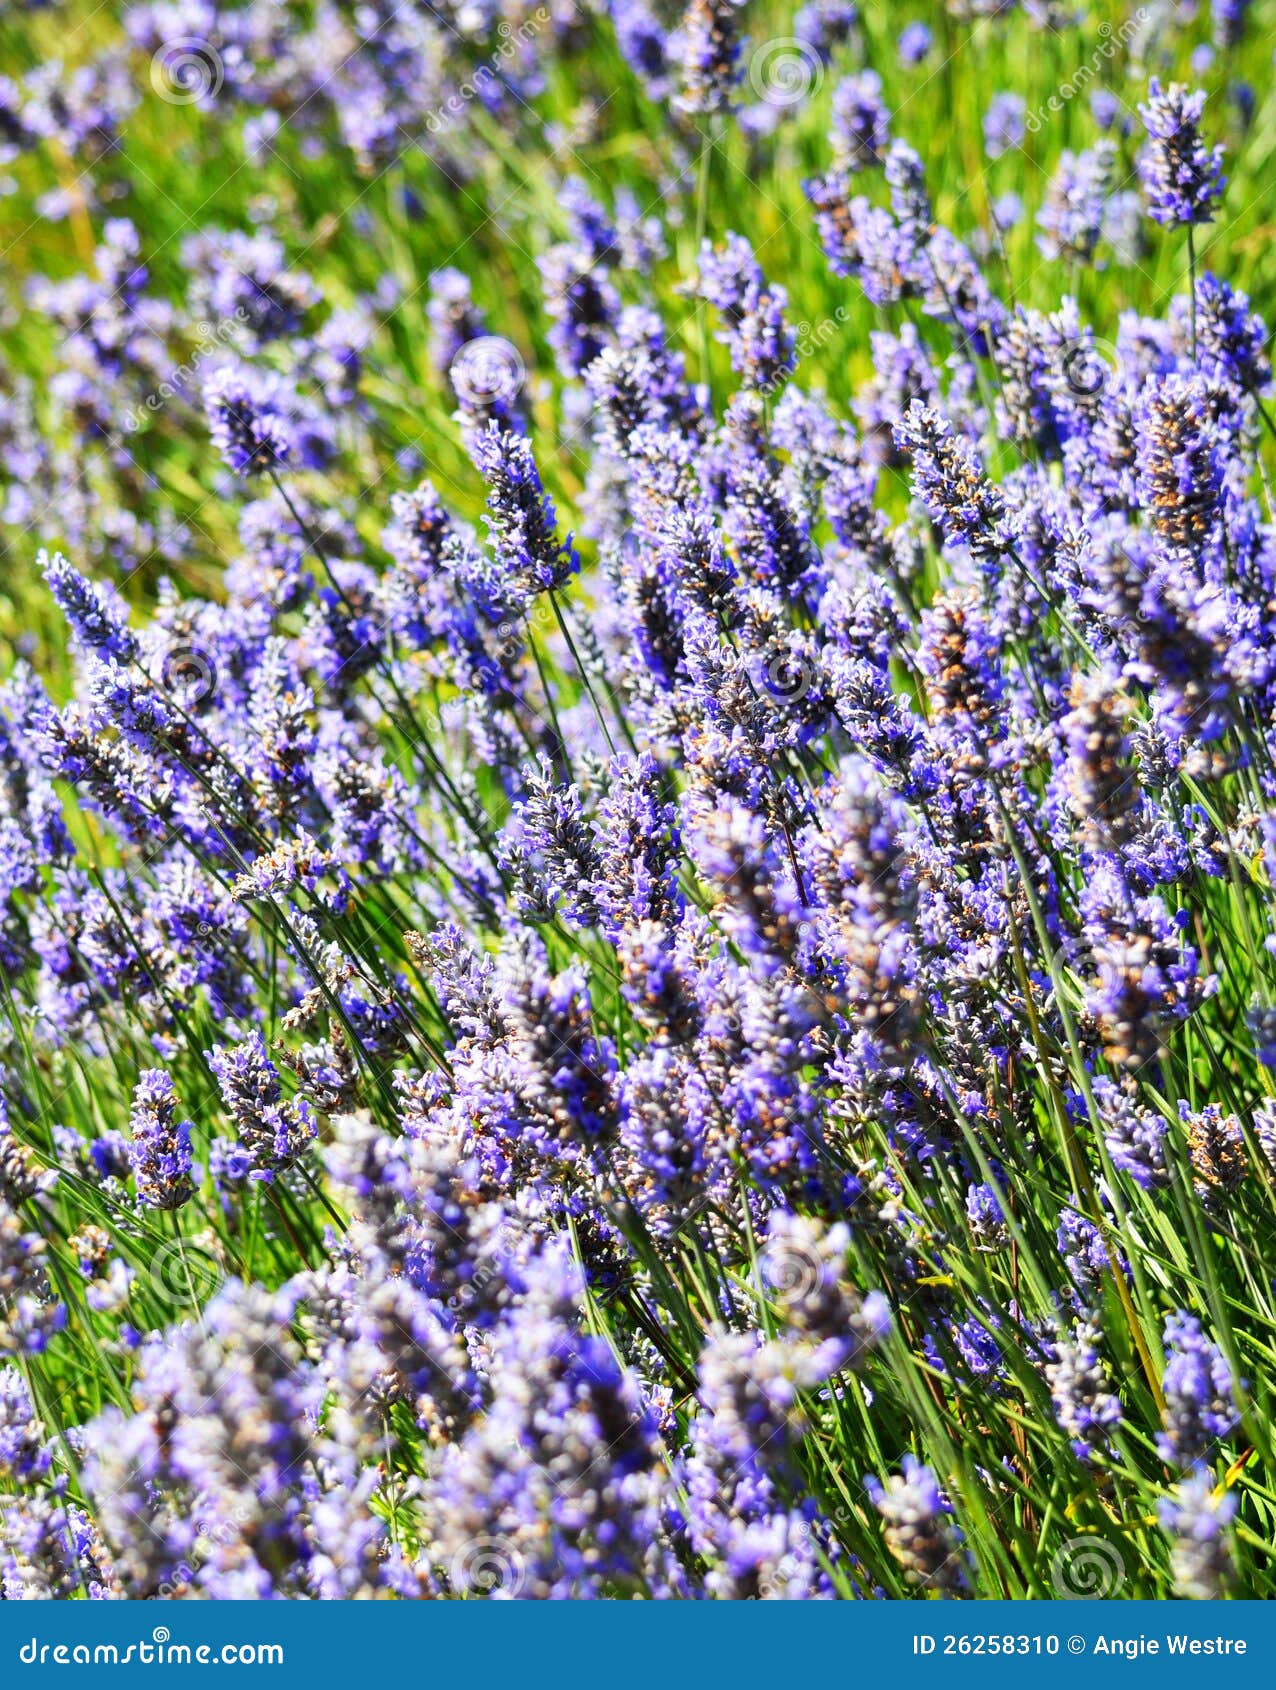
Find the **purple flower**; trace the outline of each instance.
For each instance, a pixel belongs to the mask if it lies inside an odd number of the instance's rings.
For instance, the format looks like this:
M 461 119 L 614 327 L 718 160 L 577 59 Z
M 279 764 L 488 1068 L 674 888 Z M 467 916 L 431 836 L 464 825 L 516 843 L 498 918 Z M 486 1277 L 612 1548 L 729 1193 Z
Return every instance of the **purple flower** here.
M 1168 1496 L 1158 1501 L 1158 1516 L 1162 1529 L 1171 1537 L 1171 1562 L 1175 1595 L 1192 1600 L 1216 1601 L 1224 1595 L 1234 1569 L 1228 1529 L 1237 1511 L 1236 1493 L 1216 1485 L 1210 1469 L 1199 1466 Z
M 278 1072 L 270 1060 L 262 1036 L 255 1032 L 244 1043 L 207 1052 L 207 1060 L 221 1091 L 223 1103 L 238 1133 L 240 1145 L 251 1158 L 254 1179 L 267 1181 L 302 1154 L 317 1135 L 317 1124 L 305 1100 L 288 1101 L 283 1098 Z
M 849 40 L 859 19 L 858 9 L 852 0 L 809 0 L 794 16 L 794 35 L 797 40 L 806 43 L 815 50 L 823 62 L 827 62 L 833 48 Z
M 794 334 L 783 319 L 787 298 L 785 290 L 768 286 L 747 239 L 731 233 L 717 250 L 706 242 L 699 259 L 698 293 L 719 312 L 724 322 L 720 338 L 730 348 L 732 365 L 747 386 L 766 392 L 776 386 L 794 367 Z
M 252 475 L 283 469 L 296 454 L 296 441 L 289 420 L 279 379 L 272 374 L 259 372 L 247 365 L 221 367 L 210 376 L 204 385 L 204 401 L 213 442 L 230 468 L 239 474 Z
M 916 399 L 894 431 L 897 446 L 911 458 L 914 488 L 930 515 L 950 540 L 963 542 L 977 558 L 995 558 L 1007 549 L 1004 497 L 989 479 L 969 442 L 956 435 L 946 415 Z
M 127 664 L 136 659 L 138 649 L 136 639 L 128 628 L 127 606 L 113 587 L 93 582 L 80 573 L 61 554 L 40 552 L 37 563 L 77 642 L 105 658 Z
M 833 94 L 831 136 L 837 168 L 857 172 L 880 164 L 889 141 L 889 114 L 882 100 L 880 79 L 874 71 L 866 70 L 844 78 L 838 85 Z
M 546 310 L 552 323 L 549 337 L 563 372 L 568 376 L 580 376 L 610 344 L 621 303 L 598 255 L 575 243 L 557 243 L 539 261 Z
M 1099 129 L 1105 132 L 1116 130 L 1122 134 L 1128 131 L 1129 121 L 1124 114 L 1124 107 L 1118 95 L 1108 88 L 1097 88 L 1092 91 L 1090 99 L 1092 114 Z
M 1114 143 L 1104 140 L 1077 156 L 1065 150 L 1038 215 L 1040 251 L 1049 259 L 1062 259 L 1070 263 L 1089 264 L 1092 260 L 1103 232 L 1108 193 L 1113 181 L 1116 155 Z
M 1189 92 L 1185 85 L 1176 83 L 1164 90 L 1155 78 L 1149 83 L 1149 100 L 1138 108 L 1149 137 L 1138 159 L 1139 173 L 1151 218 L 1163 225 L 1207 223 L 1213 219 L 1215 206 L 1224 192 L 1223 147 L 1206 147 L 1198 131 L 1206 97 L 1202 91 Z
M 1084 1460 L 1109 1443 L 1111 1430 L 1122 1419 L 1121 1401 L 1107 1388 L 1108 1378 L 1099 1351 L 1100 1329 L 1091 1319 L 1081 1319 L 1070 1337 L 1059 1336 L 1053 1343 L 1051 1357 L 1044 1368 L 1059 1426 L 1069 1435 L 1075 1455 Z
M 1215 44 L 1222 50 L 1227 50 L 1237 45 L 1243 37 L 1252 0 L 1211 0 L 1212 31 Z
M 884 174 L 890 193 L 892 211 L 901 229 L 915 250 L 925 244 L 932 218 L 931 204 L 926 189 L 924 172 L 920 157 L 906 142 L 894 141 L 890 146 L 884 163 Z
M 139 1200 L 150 1208 L 174 1210 L 187 1203 L 195 1191 L 192 1179 L 191 1122 L 176 1120 L 177 1101 L 172 1079 L 162 1070 L 149 1070 L 140 1075 L 134 1094 L 130 1125 L 132 1140 L 130 1154 Z
M 850 1364 L 862 1366 L 869 1350 L 889 1337 L 893 1324 L 889 1305 L 879 1291 L 862 1298 L 849 1281 L 847 1259 L 852 1236 L 844 1223 L 827 1228 L 809 1219 L 779 1212 L 771 1220 L 760 1262 L 765 1280 L 773 1287 L 780 1311 L 791 1333 L 819 1347 L 820 1365 L 832 1372 Z
M 470 279 L 462 272 L 450 266 L 431 273 L 429 280 L 429 295 L 426 308 L 430 331 L 430 353 L 435 372 L 441 380 L 450 380 L 451 369 L 462 346 L 484 335 L 487 331 L 484 314 L 473 304 Z
M 671 42 L 669 33 L 645 0 L 613 0 L 610 10 L 621 55 L 641 81 L 648 97 L 655 102 L 667 97 L 671 87 Z
M 527 1096 L 544 1113 L 554 1135 L 565 1145 L 577 1142 L 593 1148 L 616 1136 L 619 1120 L 614 1081 L 616 1062 L 611 1041 L 595 1033 L 590 997 L 581 972 L 576 966 L 558 975 L 550 974 L 543 949 L 529 941 L 523 949 L 511 949 L 503 959 L 500 978 L 501 1004 L 513 1033 Z
M 912 66 L 924 62 L 931 52 L 933 41 L 931 30 L 925 23 L 919 20 L 912 20 L 902 31 L 897 42 L 897 52 L 901 63 Z
M 565 542 L 558 534 L 553 501 L 545 491 L 529 442 L 522 436 L 503 430 L 494 422 L 475 434 L 471 448 L 475 462 L 488 484 L 488 528 L 499 565 L 514 592 L 526 598 L 562 587 L 580 568 L 570 535 Z
M 1128 1175 L 1144 1190 L 1155 1190 L 1167 1186 L 1171 1177 L 1165 1147 L 1167 1125 L 1161 1117 L 1137 1103 L 1108 1079 L 1100 1078 L 1095 1084 L 1095 1094 L 1105 1133 L 1105 1141 L 1115 1167 Z
M 1192 1165 L 1194 1189 L 1205 1205 L 1211 1208 L 1220 1207 L 1228 1195 L 1240 1187 L 1248 1171 L 1248 1160 L 1239 1122 L 1235 1116 L 1226 1115 L 1218 1105 L 1208 1104 L 1196 1111 L 1184 1100 L 1179 1105 L 1180 1120 L 1184 1126 L 1189 1157 Z
M 1089 1302 L 1103 1275 L 1111 1271 L 1111 1259 L 1101 1231 L 1093 1222 L 1070 1207 L 1060 1212 L 1056 1241 L 1072 1281 L 1084 1300 Z
M 1162 1384 L 1166 1402 L 1166 1426 L 1156 1443 L 1163 1460 L 1185 1469 L 1211 1456 L 1218 1442 L 1229 1437 L 1240 1423 L 1234 1400 L 1232 1371 L 1220 1350 L 1204 1335 L 1198 1318 L 1179 1310 L 1167 1317 L 1163 1334 L 1167 1360 Z
M 1159 533 L 1170 546 L 1193 552 L 1211 538 L 1221 517 L 1229 446 L 1218 424 L 1218 391 L 1205 377 L 1172 375 L 1147 387 L 1137 413 L 1137 445 L 1142 501 Z
M 1007 152 L 1022 145 L 1025 134 L 1025 103 L 1021 96 L 1013 93 L 997 93 L 993 98 L 984 116 L 983 125 L 985 149 L 989 158 L 995 160 Z
M 869 1476 L 864 1482 L 871 1501 L 884 1522 L 887 1547 L 903 1569 L 906 1582 L 945 1597 L 964 1596 L 969 1588 L 962 1534 L 952 1521 L 952 1507 L 942 1493 L 933 1471 L 910 1454 L 905 1456 L 901 1475 L 890 1475 L 884 1480 Z
M 745 0 L 690 0 L 679 33 L 680 87 L 676 102 L 683 111 L 695 114 L 708 114 L 729 109 L 741 75 L 739 65 L 741 46 L 736 15 Z
M 1249 310 L 1249 298 L 1209 272 L 1199 275 L 1195 283 L 1196 365 L 1205 379 L 1247 393 L 1266 394 L 1273 378 L 1267 348 L 1269 334 L 1263 319 Z M 1190 301 L 1177 297 L 1170 306 L 1176 341 L 1185 353 L 1191 355 L 1193 314 Z
M 1010 1233 L 1000 1196 L 993 1187 L 984 1182 L 968 1187 L 965 1204 L 967 1220 L 976 1248 L 993 1252 L 1004 1248 L 1010 1243 Z
M 44 1427 L 36 1412 L 25 1380 L 16 1367 L 0 1364 L 0 1474 L 20 1485 L 30 1484 L 43 1478 L 51 1466 L 52 1450 L 44 1435 Z

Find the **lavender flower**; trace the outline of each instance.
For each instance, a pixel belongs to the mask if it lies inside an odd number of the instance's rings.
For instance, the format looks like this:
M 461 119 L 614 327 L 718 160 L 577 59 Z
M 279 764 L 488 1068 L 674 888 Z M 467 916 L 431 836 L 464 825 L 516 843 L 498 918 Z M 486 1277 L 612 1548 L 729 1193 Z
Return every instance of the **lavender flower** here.
M 794 15 L 794 38 L 810 45 L 826 63 L 833 48 L 844 43 L 850 39 L 859 20 L 858 9 L 852 0 L 810 0 Z
M 732 365 L 747 386 L 766 391 L 777 385 L 794 367 L 794 335 L 783 319 L 787 296 L 783 288 L 769 288 L 748 242 L 738 235 L 728 234 L 723 248 L 716 250 L 706 243 L 700 257 L 698 291 L 721 315 L 724 327 L 720 337 L 730 348 Z
M 544 1111 L 551 1130 L 561 1143 L 581 1142 L 590 1147 L 608 1141 L 618 1130 L 618 1114 L 614 1086 L 615 1057 L 610 1042 L 595 1034 L 588 995 L 580 971 L 573 969 L 556 976 L 549 974 L 543 955 L 530 946 L 526 953 L 511 952 L 504 960 L 501 980 L 502 1006 L 514 1034 L 527 1096 L 535 1108 Z
M 911 1455 L 906 1455 L 901 1474 L 888 1476 L 885 1481 L 870 1476 L 864 1481 L 871 1500 L 884 1521 L 887 1546 L 904 1571 L 908 1583 L 949 1598 L 968 1594 L 967 1566 L 961 1531 L 951 1522 L 952 1510 L 931 1470 Z
M 1188 1014 L 1200 988 L 1195 976 L 1195 955 L 1181 944 L 1176 927 L 1161 902 L 1153 897 L 1133 897 L 1110 859 L 1098 863 L 1082 898 L 1088 936 L 1097 974 L 1087 1005 L 1099 1021 L 1106 1058 L 1117 1068 L 1134 1073 L 1160 1054 L 1162 1033 L 1169 1023 Z M 1144 1128 L 1137 1136 L 1147 1142 Z
M 995 1251 L 1006 1247 L 1010 1241 L 1010 1233 L 1000 1198 L 996 1190 L 985 1182 L 969 1187 L 966 1199 L 966 1215 L 971 1234 L 977 1248 L 987 1251 Z
M 278 379 L 245 366 L 224 366 L 213 373 L 204 385 L 204 400 L 214 444 L 232 470 L 239 474 L 252 475 L 283 469 L 296 454 L 296 441 L 290 428 Z
M 238 1134 L 240 1144 L 250 1159 L 253 1177 L 267 1182 L 304 1152 L 317 1133 L 317 1124 L 305 1100 L 288 1101 L 283 1098 L 278 1072 L 269 1059 L 263 1037 L 255 1032 L 242 1044 L 208 1051 L 207 1060 L 221 1091 L 223 1102 Z
M 1100 1228 L 1074 1209 L 1065 1209 L 1060 1214 L 1056 1240 L 1074 1285 L 1087 1301 L 1097 1287 L 1103 1274 L 1111 1270 L 1111 1258 Z
M 1062 723 L 1069 750 L 1069 773 L 1072 801 L 1086 842 L 1099 850 L 1116 849 L 1131 839 L 1139 792 L 1135 777 L 1128 767 L 1129 737 L 1124 728 L 1127 704 L 1110 675 L 1076 678 L 1071 697 L 1073 707 Z
M 1096 1082 L 1095 1091 L 1105 1132 L 1106 1145 L 1116 1167 L 1130 1176 L 1145 1190 L 1158 1189 L 1168 1184 L 1171 1176 L 1166 1157 L 1165 1143 L 1167 1131 L 1165 1121 L 1148 1109 L 1141 1107 L 1109 1080 L 1102 1079 Z
M 148 1070 L 141 1075 L 136 1086 L 130 1123 L 132 1143 L 130 1152 L 139 1199 L 149 1207 L 174 1210 L 187 1203 L 195 1191 L 192 1179 L 191 1122 L 176 1120 L 177 1102 L 172 1079 L 162 1070 Z
M 661 101 L 668 95 L 671 85 L 671 43 L 669 35 L 654 12 L 643 0 L 617 0 L 611 9 L 619 49 L 623 58 L 641 80 L 648 96 L 654 101 Z
M 579 560 L 569 537 L 565 542 L 558 535 L 553 502 L 545 492 L 529 443 L 521 436 L 502 431 L 494 422 L 475 436 L 472 448 L 475 462 L 488 483 L 488 525 L 498 561 L 513 590 L 524 598 L 559 589 L 579 570 Z
M 995 160 L 1007 152 L 1022 145 L 1025 134 L 1025 103 L 1021 96 L 1013 93 L 1000 93 L 994 96 L 984 116 L 983 125 L 985 149 L 989 158 Z
M 925 61 L 931 52 L 933 40 L 930 28 L 920 20 L 912 20 L 902 31 L 897 42 L 897 52 L 902 64 L 915 65 Z
M 580 376 L 608 347 L 621 302 L 603 271 L 603 262 L 588 249 L 573 243 L 560 243 L 551 248 L 539 261 L 547 311 L 553 323 L 550 338 L 562 370 L 569 376 Z
M 880 79 L 874 71 L 867 70 L 842 79 L 833 94 L 831 136 L 837 168 L 856 172 L 880 165 L 889 142 L 889 114 L 882 101 Z
M 884 176 L 890 191 L 892 211 L 905 238 L 913 249 L 920 249 L 927 241 L 932 215 L 930 200 L 926 190 L 924 172 L 919 155 L 903 141 L 893 141 L 890 146 L 884 163 Z
M 740 52 L 736 13 L 744 0 L 690 0 L 680 30 L 681 89 L 677 99 L 680 107 L 689 113 L 708 114 L 728 109 L 741 75 L 738 63 Z
M 1138 443 L 1143 499 L 1159 532 L 1170 545 L 1185 549 L 1196 548 L 1210 538 L 1220 517 L 1226 473 L 1226 460 L 1216 416 L 1214 388 L 1201 377 L 1171 375 L 1148 389 L 1138 415 Z
M 1211 0 L 1212 33 L 1215 44 L 1223 51 L 1238 45 L 1244 34 L 1251 0 Z
M 1186 1469 L 1210 1456 L 1219 1441 L 1228 1437 L 1240 1423 L 1234 1402 L 1232 1371 L 1219 1349 L 1203 1334 L 1199 1319 L 1180 1310 L 1166 1318 L 1164 1338 L 1167 1359 L 1163 1383 L 1166 1405 L 1166 1428 L 1158 1439 L 1158 1449 L 1165 1461 Z
M 44 1436 L 44 1427 L 36 1413 L 26 1382 L 17 1368 L 4 1364 L 0 1369 L 0 1475 L 20 1485 L 29 1484 L 44 1477 L 51 1465 L 52 1451 Z
M 841 1224 L 826 1230 L 806 1218 L 778 1213 L 772 1219 L 761 1261 L 764 1276 L 775 1289 L 780 1309 L 788 1328 L 820 1346 L 820 1366 L 833 1371 L 850 1363 L 860 1366 L 870 1348 L 888 1338 L 893 1323 L 888 1303 L 878 1291 L 861 1298 L 847 1279 L 846 1258 L 850 1243 L 850 1230 Z
M 126 606 L 112 587 L 92 582 L 75 569 L 62 555 L 41 552 L 37 561 L 51 592 L 67 620 L 78 644 L 107 658 L 124 664 L 134 660 L 137 654 L 137 642 L 128 627 Z
M 1198 1468 L 1169 1495 L 1158 1503 L 1158 1514 L 1162 1528 L 1171 1539 L 1171 1561 L 1175 1594 L 1192 1600 L 1215 1601 L 1224 1595 L 1233 1571 L 1228 1529 L 1236 1513 L 1237 1500 L 1233 1492 L 1219 1491 L 1208 1468 Z
M 1202 91 L 1189 92 L 1184 85 L 1176 83 L 1164 90 L 1154 77 L 1149 86 L 1149 99 L 1139 110 L 1149 137 L 1138 159 L 1139 173 L 1151 217 L 1161 225 L 1202 224 L 1213 220 L 1215 205 L 1224 194 L 1223 148 L 1205 146 L 1198 130 L 1206 98 Z
M 922 146 L 939 27 L 812 0 L 787 24 L 727 0 L 447 6 L 367 0 L 355 7 L 129 0 L 65 64 L 38 60 L 52 8 L 27 42 L 33 67 L 0 82 L 0 189 L 15 227 L 54 228 L 47 278 L 20 254 L 0 319 L 0 637 L 14 647 L 0 693 L 0 1359 L 0 1583 L 10 1599 L 808 1599 L 995 1595 L 1018 1561 L 996 1537 L 1030 1488 L 1077 1504 L 1029 1520 L 1044 1567 L 1121 1491 L 1138 1589 L 1268 1595 L 1271 1569 L 1239 1549 L 1262 1534 L 1263 1496 L 1228 1460 L 1250 1400 L 1239 1370 L 1273 1348 L 1261 1231 L 1276 1162 L 1271 886 L 1276 877 L 1276 540 L 1262 463 L 1271 380 L 1268 334 L 1224 241 L 1188 293 L 1124 303 L 1101 265 L 1146 266 L 1153 222 L 1208 221 L 1224 187 L 1199 94 L 1151 86 L 1137 191 L 1117 178 L 1130 118 L 1096 81 L 1089 142 L 1029 115 L 1032 77 L 971 89 L 978 54 L 951 63 L 952 146 Z M 158 185 L 193 190 L 198 157 L 245 159 L 177 243 L 145 250 L 149 140 L 128 113 L 175 74 L 199 106 Z M 1219 3 L 1181 52 L 1220 77 L 1237 141 L 1261 148 L 1246 5 Z M 1076 31 L 1074 0 L 948 0 L 998 66 L 1021 67 L 1040 31 Z M 1035 231 L 1013 193 L 969 209 L 957 165 L 974 155 L 1019 189 L 1028 130 L 1043 173 Z M 1166 1321 L 1163 1417 L 1131 1344 Z M 779 76 L 830 109 L 828 136 L 784 119 Z M 1120 42 L 1136 71 L 1159 52 L 1160 0 Z M 340 230 L 301 227 L 320 187 L 351 208 Z M 456 199 L 491 207 L 455 271 Z M 858 347 L 859 296 L 892 320 Z M 828 259 L 824 281 L 796 258 L 812 231 Z M 606 184 L 622 153 L 651 193 Z M 811 221 L 786 220 L 799 159 Z M 738 165 L 732 228 L 714 196 Z M 475 528 L 467 455 L 487 493 Z
M 487 332 L 484 316 L 472 302 L 470 279 L 456 268 L 447 267 L 432 273 L 429 279 L 429 296 L 427 313 L 430 329 L 430 348 L 433 365 L 439 378 L 449 380 L 453 364 L 462 346 Z
M 1195 284 L 1196 364 L 1207 381 L 1238 389 L 1243 393 L 1265 393 L 1271 385 L 1271 368 L 1266 349 L 1269 336 L 1264 322 L 1249 310 L 1249 298 L 1208 272 L 1198 277 Z M 1183 353 L 1192 352 L 1191 326 L 1193 314 L 1188 301 L 1176 299 L 1171 308 L 1177 341 Z
M 1109 1441 L 1111 1428 L 1120 1422 L 1122 1411 L 1118 1398 L 1106 1388 L 1108 1381 L 1098 1348 L 1100 1329 L 1092 1320 L 1082 1319 L 1070 1337 L 1061 1336 L 1054 1341 L 1052 1358 L 1046 1364 L 1045 1373 L 1059 1424 L 1071 1438 L 1074 1452 L 1080 1459 L 1089 1459 Z
M 1061 157 L 1058 170 L 1048 186 L 1046 197 L 1038 216 L 1040 250 L 1048 259 L 1062 259 L 1070 263 L 1090 264 L 1104 229 L 1107 196 L 1114 176 L 1116 154 L 1114 143 L 1105 140 L 1077 156 L 1067 151 Z
M 1180 1102 L 1179 1113 L 1186 1130 L 1187 1147 L 1192 1166 L 1196 1192 L 1207 1206 L 1217 1206 L 1241 1185 L 1249 1169 L 1240 1125 L 1235 1116 L 1226 1116 L 1218 1105 L 1207 1105 L 1196 1112 L 1185 1102 Z
M 970 443 L 956 436 L 946 416 L 915 400 L 894 432 L 898 447 L 912 458 L 915 490 L 931 516 L 950 539 L 964 542 L 976 557 L 994 558 L 1006 550 L 1005 508 L 1001 495 L 986 476 Z

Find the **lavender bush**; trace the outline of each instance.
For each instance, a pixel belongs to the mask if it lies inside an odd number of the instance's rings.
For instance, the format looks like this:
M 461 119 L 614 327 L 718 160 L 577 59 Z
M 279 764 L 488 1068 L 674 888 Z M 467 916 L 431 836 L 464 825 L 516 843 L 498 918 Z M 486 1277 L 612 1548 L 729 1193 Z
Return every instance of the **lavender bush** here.
M 987 1598 L 1095 1594 L 1275 1596 L 1272 1228 L 1276 1181 L 1276 566 L 1262 181 L 1276 126 L 1260 6 L 772 5 L 759 0 L 481 0 L 481 4 L 87 3 L 12 7 L 0 23 L 0 545 L 0 1564 L 5 1598 Z

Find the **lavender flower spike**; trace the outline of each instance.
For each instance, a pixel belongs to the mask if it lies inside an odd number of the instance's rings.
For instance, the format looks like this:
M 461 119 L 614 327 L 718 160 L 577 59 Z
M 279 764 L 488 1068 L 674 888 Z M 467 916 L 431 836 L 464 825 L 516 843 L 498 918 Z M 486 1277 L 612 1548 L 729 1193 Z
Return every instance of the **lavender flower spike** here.
M 946 1597 L 965 1596 L 969 1590 L 961 1532 L 951 1521 L 952 1510 L 930 1468 L 909 1455 L 904 1456 L 902 1475 L 889 1476 L 884 1482 L 871 1476 L 865 1479 L 865 1488 L 884 1523 L 887 1547 L 904 1570 L 906 1581 Z
M 148 1070 L 140 1076 L 134 1095 L 130 1126 L 133 1140 L 130 1153 L 139 1199 L 149 1207 L 174 1211 L 193 1196 L 191 1138 L 191 1122 L 176 1120 L 177 1101 L 172 1080 L 163 1070 Z
M 277 1070 L 269 1059 L 263 1037 L 255 1031 L 243 1044 L 208 1052 L 208 1061 L 221 1090 L 223 1102 L 238 1131 L 240 1142 L 251 1158 L 253 1177 L 267 1181 L 301 1154 L 318 1133 L 310 1107 L 302 1100 L 290 1102 L 283 1098 Z
M 1227 1438 L 1240 1422 L 1233 1398 L 1233 1374 L 1220 1350 L 1204 1334 L 1198 1319 L 1181 1311 L 1168 1316 L 1164 1334 L 1167 1357 L 1163 1386 L 1166 1402 L 1166 1430 L 1158 1439 L 1158 1449 L 1164 1460 L 1185 1468 L 1208 1457 L 1219 1440 Z
M 1213 221 L 1215 204 L 1221 199 L 1225 187 L 1222 146 L 1206 147 L 1198 130 L 1206 96 L 1200 90 L 1192 92 L 1178 82 L 1163 90 L 1155 78 L 1150 84 L 1148 102 L 1139 108 L 1149 138 L 1138 158 L 1138 169 L 1151 218 L 1163 225 L 1194 225 Z
M 250 476 L 284 468 L 293 454 L 294 445 L 280 398 L 277 380 L 245 366 L 224 366 L 210 375 L 203 392 L 213 442 L 227 463 L 238 474 Z
M 1208 1469 L 1200 1467 L 1169 1496 L 1158 1503 L 1159 1522 L 1171 1539 L 1171 1562 L 1175 1594 L 1183 1598 L 1210 1601 L 1222 1597 L 1233 1570 L 1227 1529 L 1237 1510 L 1237 1498 L 1232 1492 L 1219 1492 Z
M 528 439 L 505 430 L 493 423 L 477 433 L 471 444 L 474 461 L 488 483 L 488 526 L 496 555 L 512 586 L 525 597 L 560 588 L 580 569 L 579 560 L 570 536 L 565 541 L 559 538 L 553 501 L 545 491 Z
M 1006 509 L 1002 494 L 989 480 L 970 443 L 956 435 L 949 420 L 936 409 L 914 399 L 902 421 L 896 427 L 893 434 L 900 449 L 913 457 L 914 488 L 930 515 L 949 540 L 964 542 L 976 558 L 992 557 L 1006 551 L 1005 517 Z

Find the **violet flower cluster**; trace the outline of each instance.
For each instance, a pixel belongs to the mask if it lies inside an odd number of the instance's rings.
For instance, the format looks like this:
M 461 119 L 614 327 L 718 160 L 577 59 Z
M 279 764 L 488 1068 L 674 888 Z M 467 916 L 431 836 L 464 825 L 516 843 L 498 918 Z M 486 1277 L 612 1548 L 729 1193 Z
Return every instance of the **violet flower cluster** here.
M 923 78 L 957 25 L 1054 30 L 1061 7 L 953 6 L 879 30 L 865 8 L 817 0 L 790 21 L 811 86 L 791 102 L 765 83 L 744 3 L 336 7 L 182 1 L 124 7 L 126 38 L 75 75 L 0 81 L 0 171 L 70 159 L 87 184 L 65 210 L 84 273 L 38 279 L 23 306 L 58 345 L 46 393 L 0 369 L 0 498 L 10 565 L 53 634 L 13 654 L 0 693 L 0 1287 L 0 1576 L 6 1598 L 852 1598 L 1047 1595 L 1058 1544 L 1125 1519 L 1149 1549 L 1140 1589 L 1204 1599 L 1237 1588 L 1266 1493 L 1245 1462 L 1271 1457 L 1266 1311 L 1276 1153 L 1276 533 L 1269 500 L 1269 332 L 1217 243 L 1156 310 L 1091 308 L 1093 271 L 1221 216 L 1226 177 L 1205 94 L 1143 76 L 1137 139 L 1109 106 L 1086 147 L 1051 151 L 1014 283 L 1001 214 L 981 224 L 921 155 L 927 121 L 887 97 L 895 75 Z M 417 154 L 458 199 L 480 190 L 492 129 L 550 161 L 504 272 L 434 251 L 407 298 L 354 263 L 341 283 L 281 204 L 255 200 L 251 230 L 202 225 L 171 250 L 131 218 L 125 180 L 138 66 L 180 34 L 212 44 L 221 73 L 197 117 L 261 161 L 295 121 L 302 155 L 351 158 L 374 243 L 380 197 L 411 227 Z M 550 80 L 577 76 L 601 39 L 673 157 L 655 207 L 567 157 L 601 112 L 540 115 Z M 719 152 L 754 162 L 789 144 L 814 172 L 763 214 L 738 166 L 729 217 L 707 191 Z M 983 93 L 969 154 L 1008 168 L 1029 143 L 1023 95 Z M 1220 52 L 1242 39 L 1245 7 L 1213 8 Z M 448 105 L 460 77 L 478 89 L 467 116 Z M 197 356 L 200 322 L 234 327 Z

